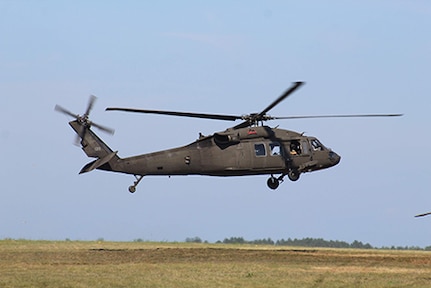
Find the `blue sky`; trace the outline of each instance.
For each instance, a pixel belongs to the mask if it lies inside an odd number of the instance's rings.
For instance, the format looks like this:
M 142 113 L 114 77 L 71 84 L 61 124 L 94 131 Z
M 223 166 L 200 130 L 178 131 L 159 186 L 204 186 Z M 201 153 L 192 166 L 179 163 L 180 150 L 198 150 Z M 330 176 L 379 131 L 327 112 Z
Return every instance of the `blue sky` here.
M 134 240 L 181 241 L 188 237 L 198 236 L 211 242 L 234 236 L 248 239 L 321 237 L 329 240 L 362 241 L 377 246 L 431 246 L 431 218 L 413 218 L 415 214 L 431 211 L 429 133 L 430 114 L 431 20 L 431 4 L 427 1 L 331 1 L 325 4 L 320 1 L 160 1 L 151 4 L 141 1 L 47 1 L 0 1 L 0 94 L 4 103 L 0 107 L 0 145 L 3 155 L 0 186 L 0 238 L 111 240 Z M 341 164 L 333 168 L 303 175 L 298 182 L 285 181 L 275 192 L 266 187 L 267 176 L 223 178 L 197 176 L 144 178 L 135 194 L 127 193 L 127 187 L 135 180 L 132 176 L 96 171 L 78 176 L 79 169 L 90 161 L 79 148 L 73 145 L 74 135 L 67 123 L 71 119 L 54 111 L 54 105 L 59 104 L 76 113 L 83 113 L 90 94 L 99 96 L 90 119 L 116 130 L 115 136 L 99 134 L 106 143 L 123 157 L 185 145 L 195 140 L 199 132 L 210 134 L 234 125 L 228 122 L 149 115 L 140 115 L 103 111 L 109 106 L 215 113 L 244 114 L 261 111 L 298 79 L 307 84 L 270 112 L 274 116 L 363 113 L 404 113 L 404 117 L 385 119 L 337 119 L 274 121 L 269 124 L 315 136 L 342 156 Z

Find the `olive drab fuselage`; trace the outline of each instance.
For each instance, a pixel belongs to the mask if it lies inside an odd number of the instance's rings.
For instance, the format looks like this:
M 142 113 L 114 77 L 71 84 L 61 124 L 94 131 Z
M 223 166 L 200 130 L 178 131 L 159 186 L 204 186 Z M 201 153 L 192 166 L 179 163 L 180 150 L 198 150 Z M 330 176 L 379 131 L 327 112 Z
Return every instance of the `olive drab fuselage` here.
M 118 159 L 115 165 L 103 166 L 99 168 L 138 175 L 190 175 L 233 176 L 269 174 L 286 174 L 290 169 L 302 173 L 330 167 L 336 165 L 340 159 L 338 155 L 325 147 L 315 137 L 308 137 L 293 131 L 264 126 L 235 129 L 231 129 L 208 136 L 202 136 L 194 142 L 182 147 L 125 158 Z

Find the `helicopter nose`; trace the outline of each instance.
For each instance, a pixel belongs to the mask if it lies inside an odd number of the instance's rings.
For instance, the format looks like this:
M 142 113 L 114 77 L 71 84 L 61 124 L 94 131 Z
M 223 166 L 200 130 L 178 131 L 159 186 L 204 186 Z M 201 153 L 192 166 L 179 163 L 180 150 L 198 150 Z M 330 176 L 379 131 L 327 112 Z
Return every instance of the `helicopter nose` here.
M 329 159 L 333 165 L 337 165 L 340 162 L 341 158 L 338 154 L 332 151 L 330 151 L 329 154 Z

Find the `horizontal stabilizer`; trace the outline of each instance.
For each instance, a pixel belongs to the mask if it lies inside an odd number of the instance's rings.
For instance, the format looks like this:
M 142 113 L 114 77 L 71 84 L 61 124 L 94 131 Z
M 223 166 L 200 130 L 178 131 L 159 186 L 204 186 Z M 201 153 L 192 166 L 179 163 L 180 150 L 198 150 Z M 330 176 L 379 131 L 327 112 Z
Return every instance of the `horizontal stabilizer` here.
M 103 157 L 89 163 L 84 166 L 79 173 L 80 174 L 84 173 L 89 172 L 105 164 L 111 160 L 117 153 L 119 151 L 114 151 L 116 152 L 112 152 Z

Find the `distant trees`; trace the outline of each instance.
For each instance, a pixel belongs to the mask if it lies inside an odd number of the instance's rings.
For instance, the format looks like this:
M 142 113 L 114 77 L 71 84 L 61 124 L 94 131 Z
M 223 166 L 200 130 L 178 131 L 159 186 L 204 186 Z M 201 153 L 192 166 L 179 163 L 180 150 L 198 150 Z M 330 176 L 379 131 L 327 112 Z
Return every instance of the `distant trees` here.
M 199 237 L 189 237 L 185 239 L 185 242 L 190 243 L 201 243 L 203 242 L 201 238 Z
M 345 248 L 368 249 L 374 248 L 368 243 L 365 244 L 359 241 L 355 240 L 350 244 L 344 241 L 325 240 L 321 238 L 313 238 L 293 239 L 289 239 L 286 240 L 282 239 L 277 241 L 275 245 L 286 246 L 299 246 L 306 247 L 341 248 Z
M 355 240 L 351 244 L 345 241 L 331 240 L 326 240 L 322 238 L 311 238 L 309 237 L 300 239 L 294 238 L 282 239 L 274 241 L 270 238 L 266 238 L 253 240 L 247 240 L 242 237 L 229 237 L 231 238 L 226 238 L 222 241 L 217 241 L 214 243 L 221 244 L 239 244 L 262 245 L 287 246 L 308 247 L 331 248 L 342 248 L 365 249 L 376 249 L 399 250 L 420 250 L 431 251 L 431 245 L 424 248 L 416 246 L 409 246 L 401 247 L 403 246 L 379 247 L 374 247 L 370 244 Z M 199 237 L 189 237 L 185 239 L 185 242 L 192 243 L 208 243 L 208 241 L 204 241 Z
M 222 241 L 218 241 L 218 243 L 231 244 L 246 244 L 265 245 L 273 245 L 276 243 L 270 238 L 264 239 L 260 239 L 249 241 L 246 240 L 242 237 L 229 237 L 231 238 L 226 238 L 221 242 Z
M 248 242 L 242 237 L 230 237 L 229 239 L 227 238 L 224 239 L 222 243 L 227 244 L 245 244 Z
M 243 237 L 229 237 L 231 238 L 226 238 L 222 241 L 218 241 L 215 243 L 232 244 L 241 244 L 264 245 L 289 246 L 311 247 L 344 248 L 369 249 L 373 248 L 370 244 L 366 243 L 366 244 L 356 240 L 350 244 L 344 241 L 325 240 L 321 238 L 312 238 L 294 239 L 288 238 L 287 240 L 283 239 L 275 241 L 270 238 L 263 239 L 259 239 L 250 241 L 245 240 Z

